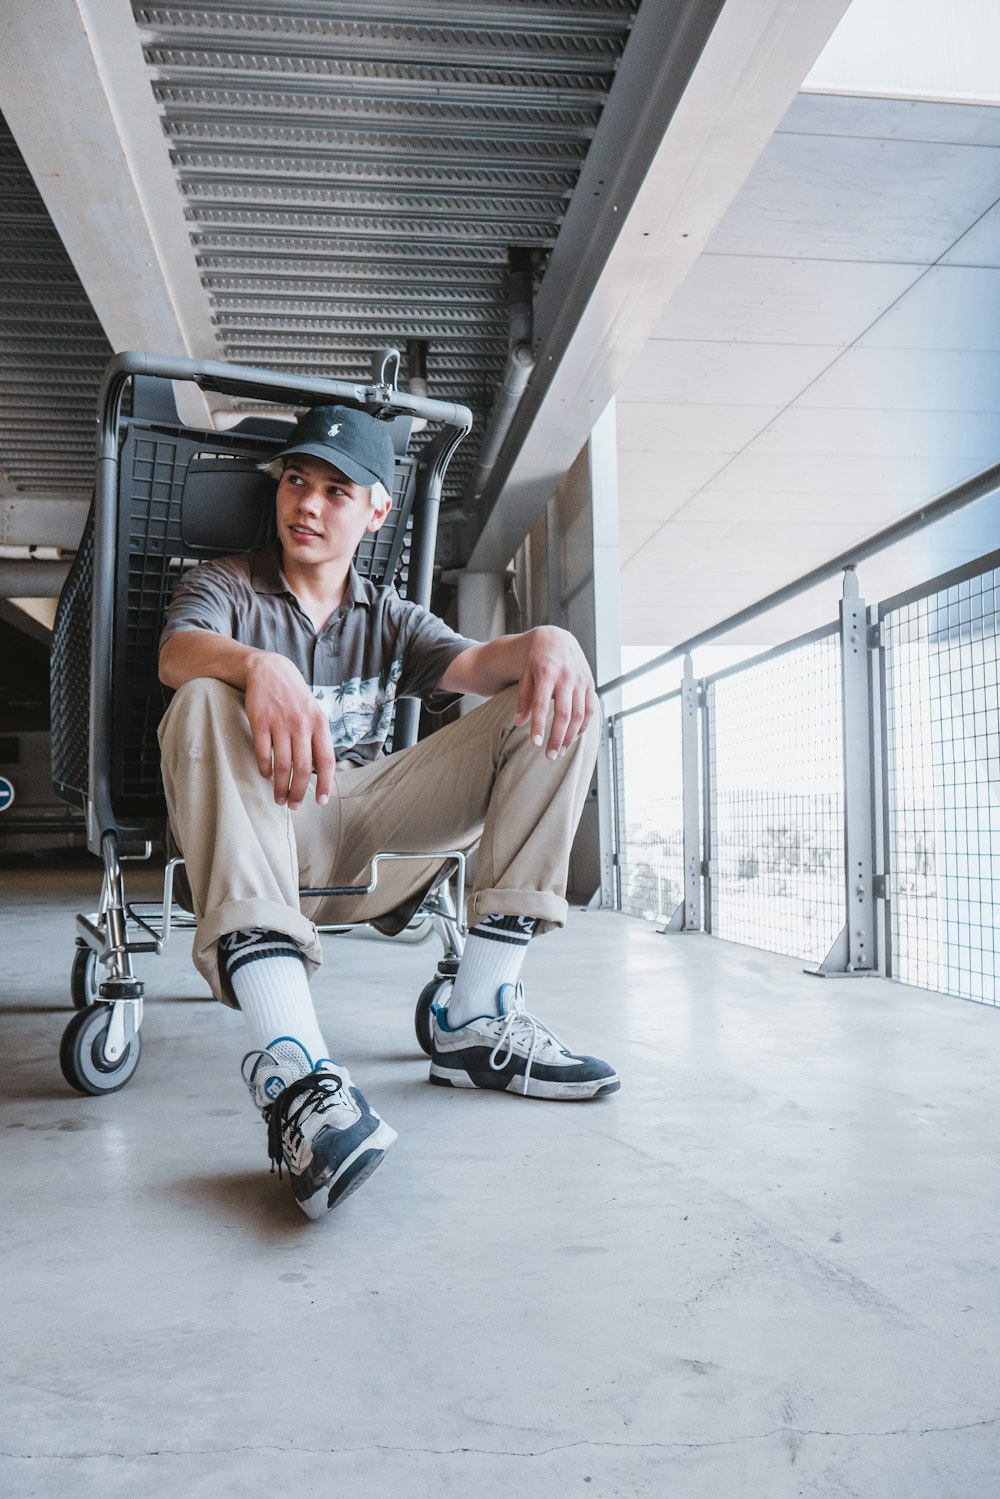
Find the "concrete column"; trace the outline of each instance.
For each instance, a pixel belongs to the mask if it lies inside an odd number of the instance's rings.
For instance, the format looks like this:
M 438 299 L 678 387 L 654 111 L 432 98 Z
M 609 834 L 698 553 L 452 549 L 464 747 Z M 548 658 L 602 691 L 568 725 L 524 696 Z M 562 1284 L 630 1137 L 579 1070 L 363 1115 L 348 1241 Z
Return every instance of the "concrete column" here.
M 593 550 L 593 666 L 597 684 L 615 678 L 621 670 L 620 619 L 620 567 L 618 529 L 617 432 L 615 402 L 613 397 L 595 424 L 588 444 Z M 589 850 L 592 871 L 596 873 L 594 901 L 609 909 L 616 906 L 614 859 L 614 818 L 610 745 L 606 733 L 602 738 L 597 769 L 595 814 L 585 818 L 577 841 Z M 605 716 L 620 709 L 620 692 L 601 704 Z
M 485 571 L 465 571 L 458 578 L 458 629 L 460 633 L 485 643 L 505 633 L 505 580 L 503 572 Z M 459 712 L 464 715 L 484 700 L 474 695 L 467 695 L 461 701 Z
M 589 440 L 589 453 L 593 538 L 594 665 L 596 682 L 609 681 L 621 673 L 619 522 L 616 405 L 613 397 L 596 423 Z M 605 704 L 607 712 L 616 711 L 620 707 L 619 694 Z

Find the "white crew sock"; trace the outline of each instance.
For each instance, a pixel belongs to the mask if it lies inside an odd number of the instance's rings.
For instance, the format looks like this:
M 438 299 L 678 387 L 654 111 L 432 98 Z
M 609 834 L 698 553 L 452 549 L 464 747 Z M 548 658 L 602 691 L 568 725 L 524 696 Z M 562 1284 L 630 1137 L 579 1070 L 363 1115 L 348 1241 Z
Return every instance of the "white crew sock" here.
M 219 941 L 220 963 L 247 1024 L 252 1050 L 272 1049 L 272 1043 L 288 1037 L 299 1043 L 313 1065 L 330 1056 L 329 1048 L 319 1028 L 303 958 L 295 942 L 283 933 L 251 929 L 228 934 Z M 294 1054 L 293 1049 L 282 1050 L 282 1058 L 287 1063 Z
M 452 993 L 447 1003 L 446 1024 L 453 1029 L 481 1016 L 499 1014 L 498 995 L 501 985 L 517 981 L 528 944 L 536 926 L 536 918 L 515 916 L 490 915 L 482 918 L 470 929 Z

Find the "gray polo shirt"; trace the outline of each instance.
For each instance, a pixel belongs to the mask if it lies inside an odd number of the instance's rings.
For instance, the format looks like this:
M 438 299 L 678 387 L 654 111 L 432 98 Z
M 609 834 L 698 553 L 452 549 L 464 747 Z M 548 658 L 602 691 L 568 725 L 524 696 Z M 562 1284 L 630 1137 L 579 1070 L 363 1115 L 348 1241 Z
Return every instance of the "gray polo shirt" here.
M 298 602 L 281 571 L 279 547 L 275 543 L 249 553 L 203 563 L 187 572 L 174 590 L 160 644 L 174 634 L 187 629 L 209 630 L 255 648 L 278 652 L 293 661 L 327 712 L 337 758 L 358 765 L 379 758 L 391 728 L 395 697 L 416 696 L 441 712 L 456 696 L 434 693 L 438 682 L 453 660 L 476 642 L 455 633 L 424 608 L 402 599 L 391 586 L 374 587 L 351 567 L 343 599 L 319 634 Z

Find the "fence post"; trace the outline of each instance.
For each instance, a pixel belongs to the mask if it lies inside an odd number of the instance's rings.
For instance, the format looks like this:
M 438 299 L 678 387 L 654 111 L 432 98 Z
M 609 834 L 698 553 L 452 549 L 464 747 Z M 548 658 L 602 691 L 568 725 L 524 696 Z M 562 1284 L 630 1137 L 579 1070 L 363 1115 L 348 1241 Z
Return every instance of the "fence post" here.
M 601 734 L 597 763 L 598 820 L 600 870 L 600 886 L 590 904 L 592 909 L 599 904 L 602 909 L 621 911 L 618 859 L 619 844 L 616 735 L 618 724 L 614 715 L 608 716 Z
M 701 762 L 702 784 L 702 816 L 703 822 L 702 845 L 703 898 L 704 902 L 703 915 L 704 930 L 708 935 L 713 933 L 713 872 L 712 855 L 714 816 L 714 788 L 715 784 L 714 759 L 712 751 L 714 729 L 712 719 L 712 695 L 709 683 L 702 678 L 699 682 L 699 699 L 702 711 L 702 753 Z
M 875 604 L 869 608 L 868 628 L 872 746 L 873 848 L 873 898 L 875 946 L 872 955 L 872 965 L 883 978 L 892 976 L 891 908 L 886 896 L 886 871 L 890 839 L 887 818 L 887 788 L 888 782 L 885 665 L 879 605 Z
M 873 973 L 876 969 L 873 839 L 874 819 L 872 791 L 872 739 L 868 620 L 854 567 L 845 567 L 843 593 L 840 609 L 840 628 L 843 746 L 845 870 L 845 926 L 817 971 L 820 975 Z
M 698 738 L 699 686 L 694 677 L 692 656 L 685 654 L 681 687 L 681 745 L 684 889 L 682 900 L 663 931 L 701 931 L 701 887 L 702 855 L 699 821 L 699 771 Z

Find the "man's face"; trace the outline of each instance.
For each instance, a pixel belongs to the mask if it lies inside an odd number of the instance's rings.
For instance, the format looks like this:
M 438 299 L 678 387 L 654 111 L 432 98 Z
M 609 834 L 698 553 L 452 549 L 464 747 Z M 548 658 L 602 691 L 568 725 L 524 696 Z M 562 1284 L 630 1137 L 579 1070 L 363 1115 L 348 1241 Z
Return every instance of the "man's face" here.
M 365 531 L 377 531 L 384 521 L 391 505 L 373 506 L 369 489 L 350 480 L 331 464 L 312 455 L 296 454 L 288 459 L 277 489 L 276 514 L 278 535 L 284 558 L 302 565 L 314 565 L 332 562 L 349 562 Z

